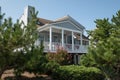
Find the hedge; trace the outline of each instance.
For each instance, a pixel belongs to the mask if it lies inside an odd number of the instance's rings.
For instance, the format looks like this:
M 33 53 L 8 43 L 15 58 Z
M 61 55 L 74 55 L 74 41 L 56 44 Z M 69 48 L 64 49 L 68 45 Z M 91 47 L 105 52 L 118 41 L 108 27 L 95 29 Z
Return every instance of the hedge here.
M 53 72 L 52 76 L 54 80 L 104 80 L 104 76 L 102 74 L 99 69 L 92 67 L 87 67 L 74 65 L 71 65 L 67 66 L 61 66 L 57 69 L 54 71 Z

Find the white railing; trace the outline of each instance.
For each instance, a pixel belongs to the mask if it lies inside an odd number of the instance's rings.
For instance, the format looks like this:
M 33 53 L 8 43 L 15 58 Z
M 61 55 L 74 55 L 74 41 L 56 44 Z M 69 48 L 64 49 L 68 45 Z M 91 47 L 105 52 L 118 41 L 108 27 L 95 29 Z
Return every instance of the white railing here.
M 62 46 L 62 44 L 57 42 L 52 42 L 52 50 L 55 51 L 60 47 Z
M 72 51 L 72 44 L 64 44 L 64 48 L 68 51 Z
M 64 47 L 63 48 L 67 50 L 68 52 L 72 53 L 76 52 L 74 53 L 87 53 L 87 51 L 88 45 L 82 45 L 82 46 L 78 44 L 74 44 L 74 50 L 72 52 L 72 44 L 64 44 Z M 52 42 L 51 48 L 52 46 L 51 51 L 56 51 L 59 47 L 63 47 L 62 46 L 62 43 L 56 42 Z M 50 45 L 49 42 L 44 42 L 44 50 L 46 51 L 50 51 L 49 49 Z
M 44 49 L 45 51 L 49 50 L 49 42 L 45 42 L 43 43 Z
M 61 43 L 56 42 L 52 42 L 52 47 L 51 45 L 52 49 L 51 47 L 52 51 L 56 51 L 58 48 L 59 47 L 61 46 Z M 48 51 L 50 46 L 49 42 L 45 42 L 43 43 L 44 45 L 44 50 Z
M 80 45 L 78 44 L 74 44 L 74 51 L 79 51 L 80 49 Z

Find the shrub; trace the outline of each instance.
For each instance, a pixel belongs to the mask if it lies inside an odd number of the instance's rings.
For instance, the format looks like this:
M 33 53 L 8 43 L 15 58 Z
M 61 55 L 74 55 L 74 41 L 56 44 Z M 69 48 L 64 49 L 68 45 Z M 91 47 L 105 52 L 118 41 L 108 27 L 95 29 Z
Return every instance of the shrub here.
M 49 61 L 53 61 L 61 65 L 64 65 L 71 64 L 71 58 L 72 58 L 70 54 L 64 49 L 62 47 L 58 47 L 58 48 L 56 52 L 57 53 L 53 53 L 49 52 L 47 55 L 48 62 Z
M 31 49 L 32 50 L 27 51 L 27 55 L 25 55 L 25 61 L 27 62 L 24 62 L 24 66 L 23 66 L 16 68 L 15 72 L 16 71 L 15 73 L 17 73 L 17 75 L 25 71 L 27 71 L 31 73 L 38 74 L 40 74 L 45 73 L 45 69 L 44 69 L 46 65 L 48 62 L 46 58 L 44 53 L 43 52 L 44 48 L 42 44 L 41 42 L 41 45 L 36 47 L 33 46 Z
M 59 69 L 59 64 L 54 61 L 51 61 L 46 64 L 44 70 L 45 68 L 45 73 L 49 75 L 51 75 L 53 71 L 57 69 L 58 67 Z
M 104 76 L 102 74 L 99 69 L 93 67 L 89 67 L 88 69 L 88 67 L 80 66 L 71 65 L 69 66 L 60 66 L 58 69 L 54 70 L 52 77 L 53 75 L 53 79 L 58 80 L 104 80 Z

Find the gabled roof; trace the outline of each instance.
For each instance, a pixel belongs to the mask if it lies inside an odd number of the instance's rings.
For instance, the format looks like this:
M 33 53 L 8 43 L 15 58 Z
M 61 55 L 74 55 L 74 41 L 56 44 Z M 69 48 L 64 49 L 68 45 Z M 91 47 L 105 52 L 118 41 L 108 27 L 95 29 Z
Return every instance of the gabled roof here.
M 54 21 L 57 22 L 55 23 L 65 21 L 69 21 L 73 23 L 80 28 L 85 29 L 85 27 L 78 22 L 70 16 L 68 15 L 66 16 L 65 16 Z
M 42 25 L 53 23 L 54 21 L 46 19 L 40 18 L 38 18 L 39 23 L 37 24 L 40 26 L 44 26 Z
M 56 24 L 60 22 L 66 21 L 70 21 L 71 22 L 79 28 L 81 29 L 85 29 L 85 27 L 78 22 L 70 16 L 68 15 L 66 16 L 65 16 L 54 21 L 41 18 L 38 18 L 39 22 L 39 26 L 42 26 L 46 24 Z

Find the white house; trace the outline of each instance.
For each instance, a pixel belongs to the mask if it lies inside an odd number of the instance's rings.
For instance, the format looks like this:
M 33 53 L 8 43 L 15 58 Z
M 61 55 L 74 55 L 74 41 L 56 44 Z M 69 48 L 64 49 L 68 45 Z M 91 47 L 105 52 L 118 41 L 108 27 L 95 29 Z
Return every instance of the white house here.
M 78 22 L 70 16 L 68 15 L 66 16 L 65 16 L 56 20 L 54 20 L 54 21 L 41 18 L 38 18 L 38 23 L 37 21 L 38 26 L 39 36 L 38 40 L 34 43 L 37 45 L 41 45 L 40 44 L 42 40 L 44 47 L 44 51 L 45 53 L 50 52 L 56 52 L 56 51 L 58 47 L 62 47 L 68 51 L 68 53 L 72 54 L 73 55 L 73 59 L 75 64 L 78 64 L 80 60 L 80 55 L 83 54 L 87 53 L 87 48 L 89 44 L 89 39 L 86 37 L 85 37 L 84 33 L 85 27 Z M 27 8 L 25 8 L 24 13 L 20 19 L 20 21 L 22 21 L 27 25 L 28 20 L 30 16 L 30 11 L 34 8 L 30 6 L 27 6 Z

